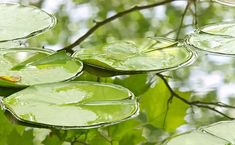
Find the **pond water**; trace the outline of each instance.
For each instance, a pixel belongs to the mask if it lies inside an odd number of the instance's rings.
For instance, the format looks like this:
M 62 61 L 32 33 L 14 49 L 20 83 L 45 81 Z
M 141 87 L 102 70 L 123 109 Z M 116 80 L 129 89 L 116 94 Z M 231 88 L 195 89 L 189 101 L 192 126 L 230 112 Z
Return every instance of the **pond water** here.
M 86 80 L 119 84 L 129 89 L 137 96 L 140 103 L 140 114 L 136 117 L 127 121 L 106 127 L 100 127 L 96 129 L 73 130 L 53 129 L 41 128 L 18 122 L 8 113 L 0 109 L 0 145 L 81 145 L 93 144 L 106 145 L 123 145 L 142 144 L 147 145 L 156 144 L 160 144 L 167 138 L 176 134 L 186 132 L 207 125 L 224 120 L 230 120 L 235 118 L 235 56 L 229 56 L 210 54 L 201 51 L 195 50 L 197 54 L 195 61 L 184 67 L 171 71 L 158 74 L 151 73 L 147 74 L 123 75 L 108 77 L 97 77 L 98 73 L 92 69 L 86 68 L 84 72 L 74 80 Z M 175 39 L 179 33 L 178 38 L 182 39 L 196 28 L 192 24 L 197 20 L 198 26 L 202 26 L 206 24 L 235 20 L 235 8 L 224 6 L 220 4 L 209 2 L 201 2 L 196 5 L 197 11 L 195 12 L 195 5 L 191 4 L 191 9 L 185 15 L 182 27 L 179 32 L 180 21 L 187 2 L 183 1 L 179 1 L 151 9 L 133 13 L 118 20 L 106 25 L 93 34 L 88 40 L 90 44 L 105 43 L 115 39 L 120 39 L 139 38 L 149 36 L 162 36 Z M 143 4 L 155 2 L 153 0 L 143 1 L 132 0 L 127 2 L 123 0 L 117 1 L 114 0 L 109 2 L 96 0 L 92 1 L 86 0 L 60 0 L 56 1 L 50 0 L 3 0 L 3 2 L 17 2 L 34 5 L 54 14 L 58 18 L 58 23 L 55 28 L 37 37 L 33 38 L 26 42 L 22 40 L 23 45 L 48 48 L 57 50 L 71 43 L 84 33 L 94 24 L 92 20 L 101 20 L 114 14 L 119 11 L 126 9 L 136 4 Z M 18 90 L 6 88 L 0 88 L 1 95 L 6 92 L 10 94 Z

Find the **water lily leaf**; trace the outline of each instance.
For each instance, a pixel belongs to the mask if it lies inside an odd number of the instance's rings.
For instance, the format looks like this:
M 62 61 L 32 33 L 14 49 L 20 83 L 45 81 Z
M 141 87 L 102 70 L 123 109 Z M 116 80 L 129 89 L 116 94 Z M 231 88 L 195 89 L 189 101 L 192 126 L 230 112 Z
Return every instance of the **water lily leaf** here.
M 219 138 L 225 139 L 226 140 L 230 142 L 232 143 L 230 144 L 235 144 L 235 136 L 234 132 L 235 128 L 235 122 L 233 121 L 224 121 L 220 122 L 201 128 L 208 133 L 218 137 Z
M 235 6 L 235 1 L 233 0 L 215 0 L 216 2 L 229 6 Z
M 165 145 L 209 145 L 231 145 L 235 143 L 235 134 L 234 136 L 235 122 L 233 121 L 223 121 L 221 122 L 215 123 L 211 125 L 203 127 L 200 128 L 191 132 L 188 132 L 177 136 L 172 138 L 167 141 L 166 141 Z
M 141 40 L 131 41 L 121 41 L 110 43 L 106 45 L 102 46 L 96 46 L 92 48 L 84 48 L 77 50 L 73 56 L 82 60 L 85 64 L 100 68 L 124 73 L 125 72 L 132 73 L 152 71 L 160 72 L 163 71 L 177 68 L 186 64 L 193 58 L 193 54 L 190 50 L 183 46 L 177 46 L 176 42 L 170 40 L 157 38 L 146 38 Z
M 202 28 L 191 35 L 188 39 L 188 44 L 193 46 L 194 48 L 205 51 L 209 53 L 221 54 L 226 55 L 234 55 L 235 53 L 235 49 L 234 51 L 233 47 L 235 44 L 235 23 L 231 23 L 233 22 L 229 23 L 222 23 L 209 25 Z
M 229 22 L 225 23 L 221 23 L 208 25 L 201 28 L 201 31 L 205 33 L 217 35 L 222 35 L 235 37 L 235 22 Z
M 203 133 L 199 131 L 195 131 L 187 133 L 186 133 L 172 138 L 165 143 L 163 144 L 166 145 L 230 145 L 228 141 L 221 139 L 209 134 Z
M 23 122 L 30 123 L 37 125 L 41 125 L 45 127 L 61 127 L 66 129 L 85 128 L 90 128 L 99 127 L 105 125 L 113 124 L 133 117 L 138 114 L 138 104 L 133 94 L 127 89 L 118 85 L 110 84 L 106 84 L 91 82 L 59 82 L 61 83 L 46 84 L 31 86 L 6 98 L 4 98 L 2 102 L 7 110 L 14 114 L 16 118 Z
M 39 49 L 23 48 L 19 48 L 13 49 L 0 49 L 0 86 L 24 86 L 38 84 L 56 82 L 63 81 L 68 79 L 74 76 L 82 70 L 82 63 L 74 59 L 69 56 L 64 52 L 53 53 L 52 51 L 45 50 Z
M 5 42 L 0 42 L 0 48 L 19 48 L 22 47 L 20 48 L 24 47 L 23 43 L 22 45 L 21 42 L 17 41 L 7 41 Z
M 55 17 L 35 7 L 31 6 L 23 6 L 18 4 L 0 3 L 0 12 L 1 10 L 0 17 L 0 42 L 5 42 L 5 41 L 29 38 L 30 37 L 43 32 L 54 26 L 56 21 Z
M 232 48 L 235 46 L 235 37 L 223 36 L 217 35 L 213 35 L 202 33 L 194 33 L 196 34 L 192 34 L 188 40 L 189 45 L 191 45 L 195 48 L 200 50 L 205 51 L 209 53 L 221 54 L 226 55 L 234 55 L 235 53 L 235 49 Z

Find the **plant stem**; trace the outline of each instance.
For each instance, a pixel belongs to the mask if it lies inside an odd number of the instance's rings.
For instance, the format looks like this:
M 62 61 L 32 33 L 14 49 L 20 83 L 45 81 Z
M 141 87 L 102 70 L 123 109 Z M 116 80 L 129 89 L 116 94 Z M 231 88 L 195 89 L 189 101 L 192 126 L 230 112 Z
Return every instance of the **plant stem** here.
M 176 39 L 177 40 L 178 40 L 181 30 L 183 26 L 184 19 L 189 8 L 191 4 L 191 1 L 189 0 L 186 6 L 182 15 L 179 27 L 177 32 Z
M 164 82 L 169 91 L 170 91 L 171 95 L 177 98 L 183 102 L 191 106 L 196 106 L 196 107 L 208 109 L 221 115 L 231 120 L 235 119 L 234 118 L 229 116 L 222 112 L 214 108 L 214 107 L 218 107 L 229 108 L 235 109 L 235 106 L 228 105 L 220 102 L 214 102 L 216 103 L 211 102 L 207 102 L 195 101 L 189 101 L 186 99 L 177 94 L 170 86 L 167 81 L 162 74 L 157 74 Z

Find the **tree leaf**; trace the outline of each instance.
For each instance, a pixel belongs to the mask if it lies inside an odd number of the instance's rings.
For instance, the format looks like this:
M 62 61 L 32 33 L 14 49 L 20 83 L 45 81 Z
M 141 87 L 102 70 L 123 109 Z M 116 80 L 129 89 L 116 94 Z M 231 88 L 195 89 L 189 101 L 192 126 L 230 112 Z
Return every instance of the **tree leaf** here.
M 138 114 L 138 104 L 132 93 L 127 89 L 117 85 L 109 84 L 105 84 L 90 82 L 71 82 L 65 83 L 59 83 L 39 85 L 29 87 L 8 97 L 3 99 L 3 103 L 8 110 L 18 119 L 23 122 L 30 123 L 37 125 L 41 125 L 45 127 L 53 127 L 74 128 L 89 128 L 100 127 L 100 126 L 113 124 L 130 118 Z
M 79 49 L 73 56 L 78 58 L 87 64 L 96 67 L 114 71 L 133 73 L 151 71 L 155 71 L 159 72 L 171 69 L 175 69 L 188 63 L 193 57 L 193 53 L 188 49 L 183 46 L 176 46 L 176 42 L 171 41 L 160 38 L 146 38 L 141 40 L 131 41 L 121 41 L 110 43 L 106 45 L 102 46 L 96 46 L 92 48 L 87 48 Z
M 0 17 L 0 42 L 3 42 L 11 40 L 23 39 L 28 38 L 43 32 L 54 26 L 56 21 L 55 17 L 35 7 L 29 6 L 24 6 L 17 4 L 4 3 L 0 3 L 0 12 L 1 10 Z
M 172 132 L 181 125 L 185 123 L 184 117 L 186 116 L 186 110 L 187 110 L 189 106 L 176 98 L 172 98 L 172 97 L 169 90 L 161 79 L 158 79 L 158 83 L 152 88 L 149 89 L 146 93 L 141 96 L 140 105 L 142 110 L 146 113 L 147 117 L 147 122 L 155 127 L 164 129 L 165 130 L 169 132 Z M 181 96 L 186 99 L 188 99 L 190 95 L 191 94 L 184 92 L 185 93 L 180 93 L 176 92 Z
M 196 130 L 179 135 L 168 140 L 165 144 L 168 145 L 199 145 L 197 144 L 204 145 L 231 145 L 235 143 L 235 134 L 234 136 L 235 122 L 233 121 L 220 121 L 222 122 L 215 123 L 208 126 L 202 127 Z
M 82 62 L 75 60 L 69 56 L 64 52 L 53 53 L 50 51 L 39 49 L 21 48 L 11 49 L 0 49 L 0 86 L 8 87 L 13 86 L 24 86 L 37 84 L 46 83 L 57 82 L 66 80 L 74 76 L 82 70 Z
M 233 0 L 215 0 L 216 2 L 229 6 L 235 6 L 235 1 Z

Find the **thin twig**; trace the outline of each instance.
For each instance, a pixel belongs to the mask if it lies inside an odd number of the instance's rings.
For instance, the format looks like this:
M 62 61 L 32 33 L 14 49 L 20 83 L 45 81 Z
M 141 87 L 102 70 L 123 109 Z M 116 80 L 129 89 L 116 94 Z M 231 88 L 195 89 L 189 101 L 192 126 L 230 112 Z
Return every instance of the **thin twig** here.
M 73 53 L 73 51 L 72 49 L 76 46 L 77 46 L 93 33 L 99 28 L 104 25 L 123 16 L 133 12 L 136 11 L 138 11 L 151 8 L 166 4 L 175 1 L 173 0 L 166 0 L 164 1 L 155 3 L 147 5 L 139 6 L 135 6 L 131 8 L 120 12 L 102 21 L 98 22 L 96 22 L 96 24 L 83 35 L 80 37 L 73 43 L 63 48 L 62 50 L 66 50 L 69 53 Z
M 220 102 L 206 102 L 196 101 L 194 101 L 190 103 L 197 104 L 201 105 L 199 104 L 204 105 L 210 105 L 219 107 L 228 108 L 235 109 L 235 106 L 233 106 Z
M 166 86 L 170 92 L 172 96 L 176 97 L 177 98 L 183 102 L 191 106 L 195 106 L 201 108 L 205 108 L 215 112 L 231 120 L 235 119 L 235 118 L 231 117 L 220 111 L 214 108 L 215 107 L 232 108 L 235 109 L 235 107 L 233 106 L 228 105 L 223 103 L 218 102 L 212 103 L 214 102 L 208 102 L 192 101 L 192 102 L 182 97 L 175 92 L 174 91 L 170 86 L 167 81 L 162 74 L 157 74 L 163 81 Z M 214 107 L 209 106 L 211 105 L 214 106 Z
M 171 101 L 172 102 L 174 96 L 172 95 L 171 95 L 168 100 L 167 103 L 167 107 L 166 112 L 164 117 L 163 128 L 165 128 L 166 121 L 169 110 L 170 106 Z
M 196 28 L 198 24 L 197 13 L 197 0 L 195 0 L 193 1 L 194 9 L 194 16 L 193 14 L 194 21 L 194 25 Z
M 164 34 L 160 35 L 160 37 L 166 37 L 173 33 L 174 33 L 179 29 L 177 28 L 175 29 L 174 29 Z M 182 28 L 186 28 L 194 25 L 192 24 L 188 24 L 181 27 Z
M 178 39 L 183 25 L 184 19 L 189 8 L 191 4 L 191 1 L 189 0 L 186 6 L 182 15 L 179 27 L 177 32 L 176 39 L 177 41 Z

